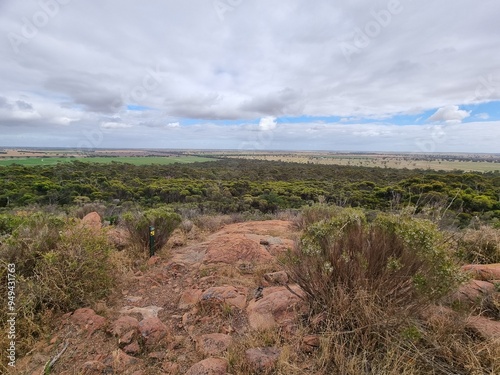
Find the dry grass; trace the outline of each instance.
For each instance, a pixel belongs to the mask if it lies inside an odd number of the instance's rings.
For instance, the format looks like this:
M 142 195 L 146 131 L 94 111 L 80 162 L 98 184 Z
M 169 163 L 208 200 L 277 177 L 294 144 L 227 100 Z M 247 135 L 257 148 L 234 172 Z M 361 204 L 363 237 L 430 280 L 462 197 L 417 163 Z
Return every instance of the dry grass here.
M 458 256 L 464 261 L 470 263 L 488 264 L 491 263 L 500 263 L 500 229 L 493 228 L 489 226 L 483 225 L 476 229 L 470 228 L 465 230 L 458 242 Z
M 345 210 L 329 221 L 323 221 L 308 227 L 302 240 L 289 256 L 287 265 L 290 276 L 306 293 L 311 312 L 304 322 L 304 328 L 321 337 L 320 349 L 309 359 L 312 364 L 309 373 L 322 374 L 461 374 L 493 374 L 498 372 L 500 343 L 485 342 L 466 329 L 463 317 L 450 313 L 423 318 L 437 300 L 451 290 L 462 278 L 453 276 L 457 270 L 450 262 L 446 250 L 440 247 L 441 239 L 435 227 L 428 222 L 404 217 L 386 217 L 369 224 L 352 210 Z

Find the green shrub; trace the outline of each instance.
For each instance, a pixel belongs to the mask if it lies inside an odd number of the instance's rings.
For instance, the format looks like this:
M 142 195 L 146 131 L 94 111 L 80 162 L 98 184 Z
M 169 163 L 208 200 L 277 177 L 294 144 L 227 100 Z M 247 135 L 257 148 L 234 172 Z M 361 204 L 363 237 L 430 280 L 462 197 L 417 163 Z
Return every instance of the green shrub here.
M 311 312 L 308 324 L 312 330 L 323 335 L 327 341 L 324 347 L 324 370 L 334 373 L 356 374 L 365 372 L 368 363 L 374 373 L 384 373 L 398 361 L 406 357 L 419 362 L 420 371 L 432 369 L 424 360 L 422 353 L 414 342 L 424 341 L 427 333 L 423 330 L 420 316 L 431 304 L 447 294 L 464 279 L 450 256 L 441 233 L 435 225 L 429 221 L 402 215 L 379 214 L 370 224 L 361 210 L 343 209 L 330 219 L 320 221 L 308 226 L 298 244 L 285 259 L 285 265 L 291 278 L 304 290 Z M 392 373 L 411 371 L 403 362 Z M 443 363 L 444 367 L 450 369 L 454 363 Z M 437 349 L 432 355 L 438 358 L 441 354 Z M 455 357 L 446 360 L 455 361 Z
M 113 286 L 116 274 L 109 258 L 112 248 L 104 234 L 76 226 L 72 223 L 68 223 L 59 217 L 39 213 L 26 217 L 24 222 L 13 231 L 12 235 L 0 248 L 1 278 L 5 280 L 7 264 L 16 264 L 16 298 L 18 353 L 22 354 L 30 348 L 35 340 L 47 330 L 50 323 L 48 319 L 51 314 L 70 311 L 82 307 L 88 306 L 107 295 Z M 5 322 L 7 314 L 6 303 L 0 307 L 0 321 Z M 7 295 L 6 287 L 7 283 L 3 282 L 0 286 L 0 294 Z
M 122 217 L 125 226 L 129 232 L 132 243 L 144 249 L 148 247 L 149 241 L 149 227 L 154 225 L 155 231 L 155 243 L 154 250 L 157 251 L 161 249 L 167 242 L 172 233 L 182 221 L 181 217 L 170 209 L 166 207 L 160 207 L 140 212 L 138 211 L 125 213 Z
M 302 211 L 293 221 L 295 226 L 300 230 L 302 230 L 306 228 L 310 225 L 324 220 L 328 220 L 337 215 L 341 212 L 342 208 L 337 206 L 333 206 L 322 203 L 320 203 L 308 207 L 304 207 Z

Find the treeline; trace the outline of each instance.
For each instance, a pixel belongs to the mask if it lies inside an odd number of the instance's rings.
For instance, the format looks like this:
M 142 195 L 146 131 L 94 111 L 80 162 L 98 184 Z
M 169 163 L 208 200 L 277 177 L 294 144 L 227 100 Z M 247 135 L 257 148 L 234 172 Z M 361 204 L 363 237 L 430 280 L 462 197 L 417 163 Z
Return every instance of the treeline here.
M 259 210 L 265 213 L 288 208 L 297 208 L 320 201 L 346 206 L 360 206 L 370 209 L 397 209 L 410 204 L 420 209 L 444 208 L 458 214 L 461 221 L 465 223 L 474 216 L 496 220 L 500 219 L 500 173 L 469 173 L 377 168 L 330 165 L 322 165 L 231 159 L 224 159 L 205 163 L 136 166 L 122 163 L 99 164 L 75 161 L 54 166 L 27 166 L 13 165 L 0 167 L 0 207 L 10 208 L 35 204 L 45 205 L 52 204 L 63 206 L 98 201 L 119 204 L 130 201 L 149 207 L 161 203 L 190 206 L 202 211 L 226 213 Z

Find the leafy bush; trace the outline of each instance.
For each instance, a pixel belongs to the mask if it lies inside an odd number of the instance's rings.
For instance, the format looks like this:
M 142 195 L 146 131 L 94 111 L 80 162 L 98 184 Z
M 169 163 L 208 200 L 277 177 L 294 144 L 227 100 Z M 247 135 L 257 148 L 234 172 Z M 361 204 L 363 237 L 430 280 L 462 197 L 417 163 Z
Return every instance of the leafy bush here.
M 342 209 L 341 207 L 328 205 L 323 203 L 319 203 L 321 204 L 316 204 L 309 207 L 304 207 L 302 211 L 293 221 L 294 224 L 297 229 L 302 230 L 306 228 L 310 225 L 324 220 L 328 220 L 337 215 Z
M 138 211 L 125 213 L 122 217 L 125 226 L 129 232 L 132 243 L 144 249 L 148 247 L 149 241 L 149 227 L 154 225 L 155 231 L 155 243 L 154 250 L 157 251 L 161 249 L 167 242 L 172 233 L 182 221 L 181 217 L 170 209 L 166 207 L 160 207 L 140 212 Z
M 106 296 L 114 285 L 115 275 L 114 268 L 109 259 L 112 248 L 103 234 L 76 226 L 72 223 L 67 223 L 63 218 L 40 213 L 26 217 L 21 225 L 13 231 L 12 235 L 0 248 L 1 276 L 4 280 L 7 264 L 16 264 L 16 299 L 18 350 L 20 355 L 30 348 L 35 340 L 46 330 L 50 323 L 49 319 L 52 313 L 66 312 L 89 305 Z M 0 321 L 6 322 L 6 303 L 0 307 Z M 0 285 L 0 293 L 7 296 L 6 282 Z
M 422 327 L 420 317 L 430 304 L 444 296 L 464 279 L 451 259 L 440 232 L 434 224 L 428 221 L 411 217 L 381 214 L 369 224 L 363 212 L 355 209 L 343 209 L 330 219 L 317 222 L 308 226 L 295 249 L 291 251 L 285 261 L 291 279 L 299 284 L 305 293 L 311 309 L 308 325 L 315 332 L 322 333 L 326 340 L 322 369 L 333 373 L 354 374 L 365 373 L 368 365 L 371 373 L 388 373 L 387 368 L 397 368 L 392 373 L 408 372 L 407 362 L 397 363 L 404 358 L 416 361 L 421 371 L 433 369 L 426 364 L 417 343 L 422 343 L 428 333 Z M 458 354 L 454 354 L 450 360 L 437 349 L 432 355 L 444 361 L 443 368 L 451 369 Z M 431 347 L 435 344 L 423 343 Z

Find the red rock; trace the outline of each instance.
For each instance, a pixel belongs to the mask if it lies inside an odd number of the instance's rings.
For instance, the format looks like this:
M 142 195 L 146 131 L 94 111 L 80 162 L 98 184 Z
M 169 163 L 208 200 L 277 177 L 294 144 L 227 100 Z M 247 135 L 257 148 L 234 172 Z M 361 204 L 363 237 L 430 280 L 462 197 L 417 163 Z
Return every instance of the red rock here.
M 164 361 L 162 365 L 162 369 L 169 375 L 175 375 L 179 373 L 180 369 L 179 365 L 176 363 L 169 361 Z
M 136 338 L 138 330 L 132 330 L 124 334 L 119 337 L 118 343 L 120 346 L 129 344 Z
M 474 278 L 481 280 L 488 281 L 493 280 L 500 279 L 500 262 L 495 264 L 476 264 L 466 265 L 462 267 L 462 270 L 466 271 L 472 274 Z
M 138 330 L 139 325 L 139 321 L 135 318 L 131 316 L 122 316 L 112 323 L 110 331 L 114 336 L 120 337 L 126 333 L 131 331 Z
M 148 354 L 148 357 L 153 359 L 162 360 L 166 357 L 166 353 L 164 352 L 153 352 Z
M 246 291 L 241 288 L 237 288 L 233 286 L 222 286 L 218 287 L 213 287 L 209 288 L 202 294 L 201 298 L 201 302 L 217 302 L 222 304 L 226 303 L 232 306 L 234 306 L 240 309 L 244 309 L 246 305 Z
M 131 355 L 136 355 L 140 353 L 141 351 L 140 347 L 137 341 L 135 341 L 125 346 L 123 349 L 124 352 Z
M 120 349 L 113 351 L 112 356 L 112 366 L 114 371 L 118 373 L 123 373 L 127 370 L 130 370 L 130 367 L 137 365 L 139 365 L 141 361 L 138 360 L 138 359 L 128 355 Z
M 181 309 L 187 309 L 195 305 L 200 299 L 202 295 L 203 291 L 200 289 L 188 289 L 184 291 L 184 292 L 181 296 L 179 301 L 178 308 Z
M 266 347 L 262 348 L 255 348 L 249 349 L 245 351 L 245 357 L 250 366 L 257 372 L 268 371 L 274 367 L 280 355 L 280 349 L 271 347 Z
M 164 309 L 162 307 L 156 306 L 139 307 L 131 306 L 124 306 L 120 311 L 119 310 L 120 314 L 125 314 L 129 315 L 131 314 L 138 313 L 142 315 L 143 319 L 145 319 L 151 317 L 157 317 L 159 312 Z
M 225 334 L 219 333 L 212 333 L 199 336 L 200 337 L 195 338 L 196 345 L 196 349 L 201 353 L 206 356 L 211 356 L 220 355 L 228 349 L 232 342 L 231 336 Z
M 485 339 L 500 339 L 500 321 L 495 321 L 482 316 L 472 316 L 467 319 L 467 326 L 473 329 Z
M 167 327 L 163 324 L 159 318 L 155 317 L 150 317 L 142 320 L 139 324 L 139 330 L 143 338 L 146 346 L 152 346 L 157 344 L 168 335 L 168 331 Z
M 105 327 L 107 322 L 105 318 L 96 314 L 93 309 L 87 308 L 82 308 L 74 311 L 70 317 L 70 321 L 75 324 L 79 326 L 80 328 L 88 331 L 88 336 L 92 335 L 96 331 L 101 329 Z
M 130 236 L 128 231 L 126 229 L 117 227 L 113 227 L 109 229 L 108 229 L 106 234 L 109 242 L 118 250 L 122 250 L 125 249 L 128 244 L 130 240 Z
M 279 271 L 277 272 L 267 273 L 263 276 L 265 280 L 272 284 L 284 285 L 284 284 L 288 283 L 288 276 L 286 272 L 284 271 Z
M 91 212 L 82 218 L 81 223 L 80 221 L 80 226 L 84 228 L 87 228 L 94 231 L 98 231 L 102 228 L 101 219 L 100 215 L 96 212 Z
M 247 308 L 248 319 L 250 327 L 255 330 L 261 330 L 270 328 L 288 323 L 294 320 L 296 316 L 296 310 L 301 307 L 302 300 L 284 287 L 271 287 L 263 289 L 263 298 L 256 301 L 252 299 Z M 292 286 L 291 289 L 300 296 L 302 292 L 298 286 Z
M 226 359 L 220 358 L 207 358 L 195 364 L 189 368 L 185 375 L 226 375 L 227 371 L 228 363 Z
M 483 298 L 496 292 L 494 284 L 486 281 L 478 280 L 470 280 L 467 284 L 461 285 L 457 292 L 454 293 L 452 297 L 455 300 L 467 304 L 479 302 Z
M 150 266 L 157 264 L 160 260 L 160 257 L 155 255 L 151 257 L 150 257 L 147 262 L 147 265 Z
M 319 336 L 315 335 L 308 335 L 302 338 L 302 348 L 305 352 L 310 353 L 316 349 L 319 348 L 320 344 L 320 340 Z
M 107 372 L 112 371 L 112 369 L 101 362 L 97 361 L 89 361 L 84 363 L 81 367 L 79 372 L 83 375 L 99 375 Z
M 210 242 L 208 246 L 204 263 L 218 263 L 235 264 L 242 261 L 250 261 L 256 263 L 266 263 L 274 260 L 274 257 L 266 250 L 264 246 L 259 244 L 259 242 L 245 237 L 244 235 L 234 234 L 228 236 L 220 235 Z

